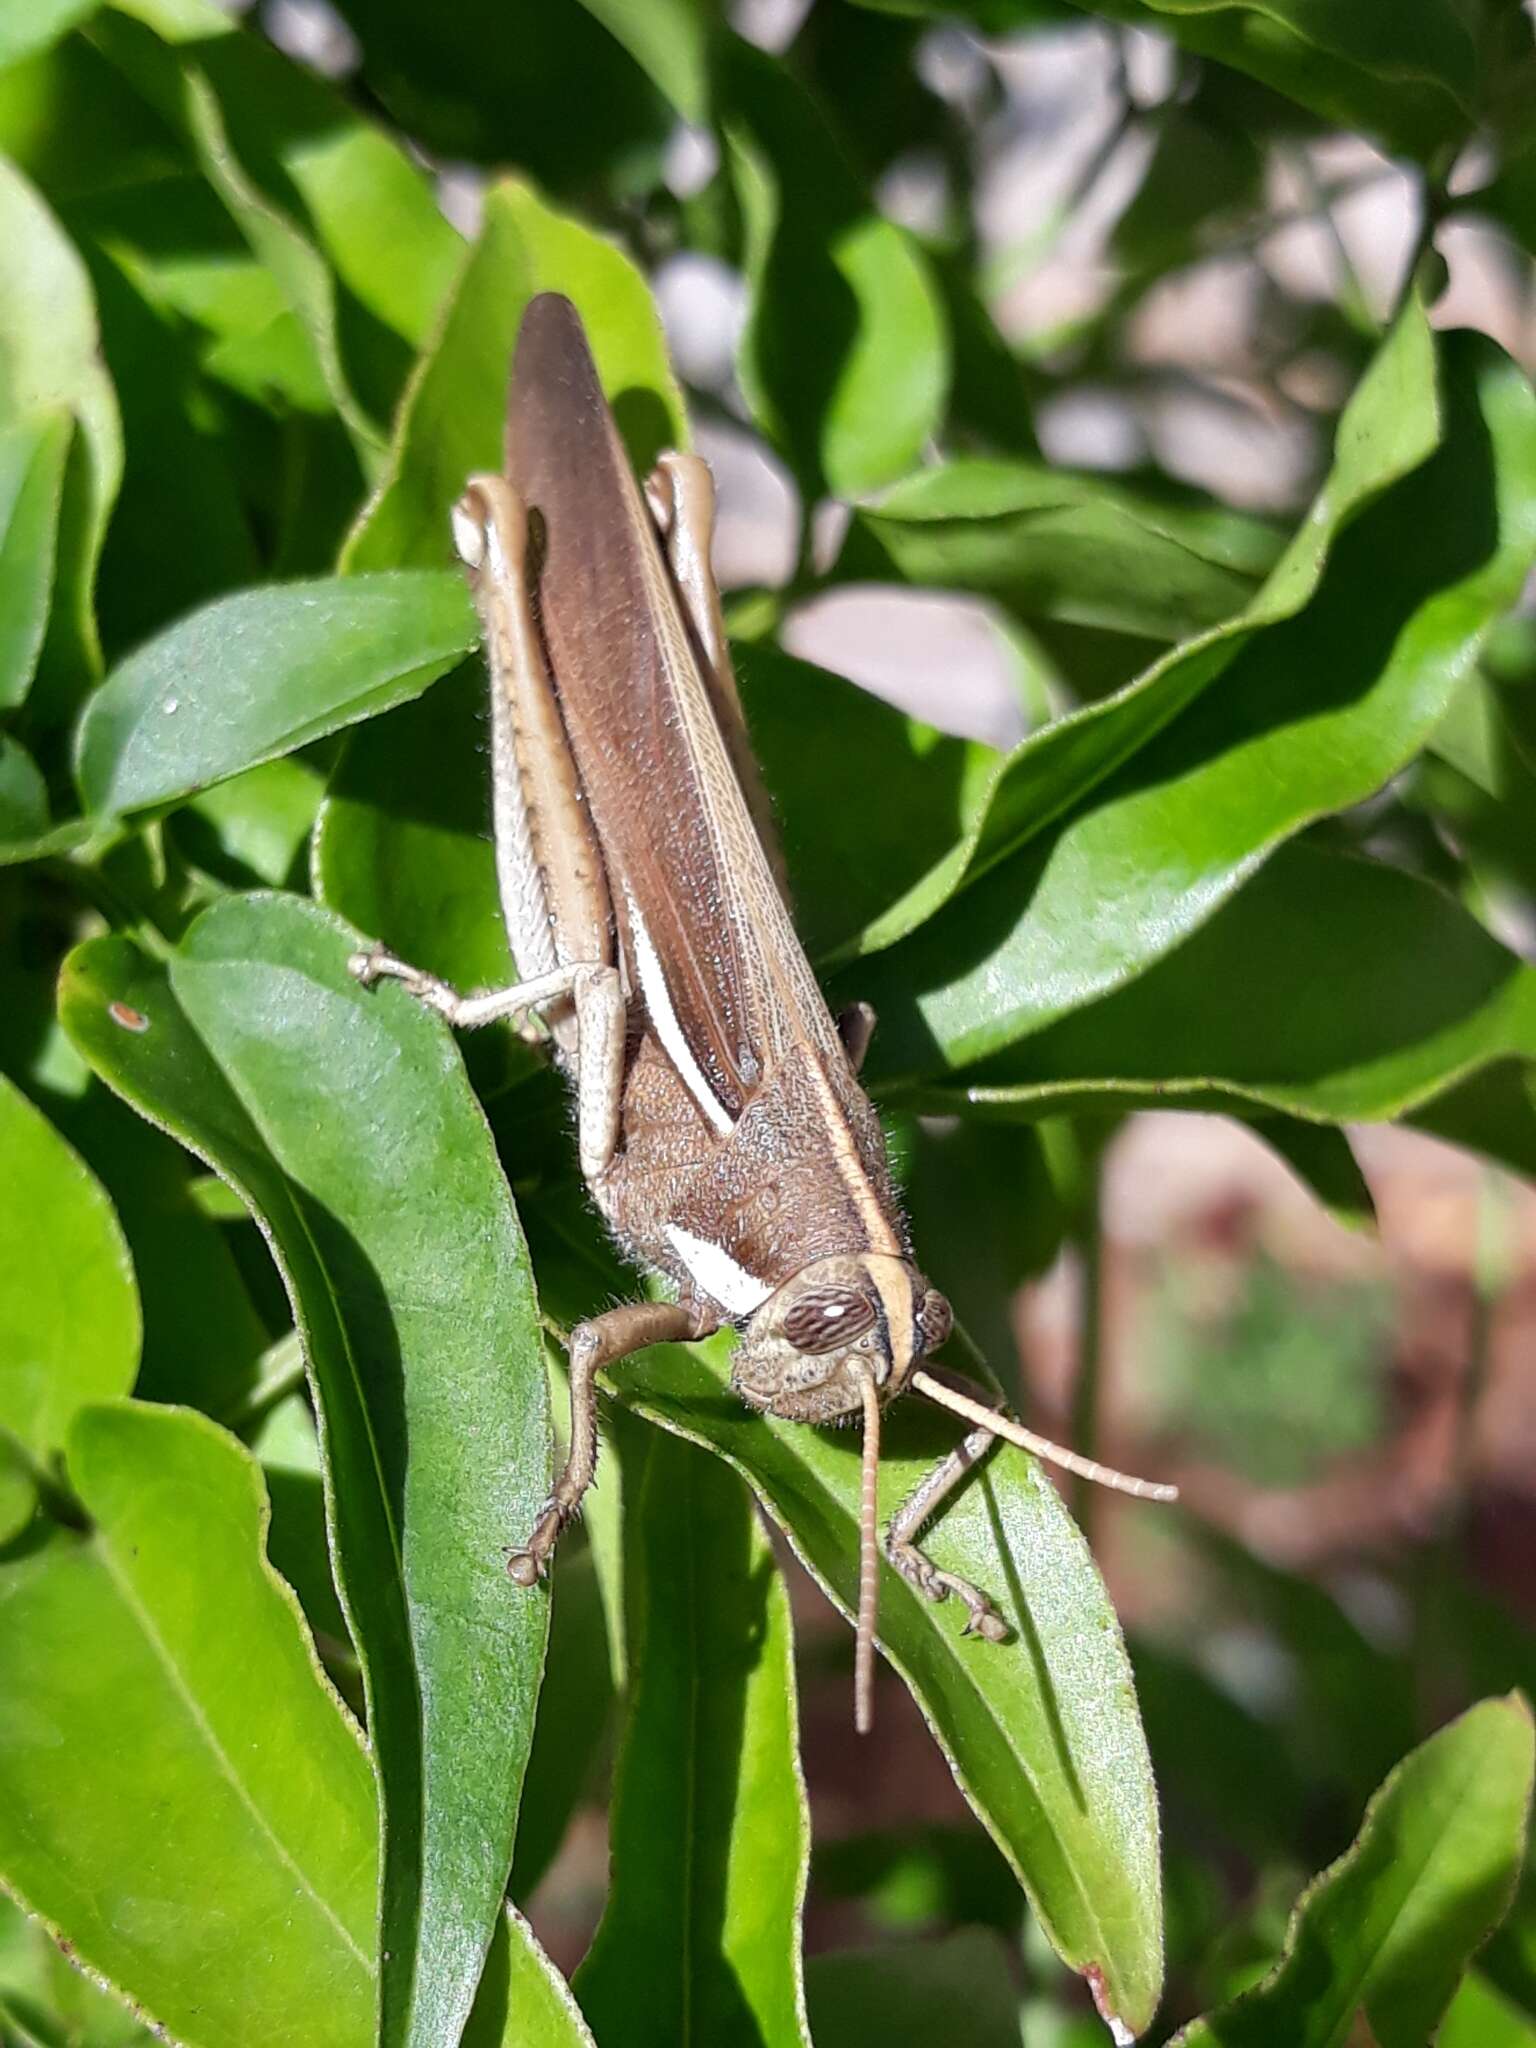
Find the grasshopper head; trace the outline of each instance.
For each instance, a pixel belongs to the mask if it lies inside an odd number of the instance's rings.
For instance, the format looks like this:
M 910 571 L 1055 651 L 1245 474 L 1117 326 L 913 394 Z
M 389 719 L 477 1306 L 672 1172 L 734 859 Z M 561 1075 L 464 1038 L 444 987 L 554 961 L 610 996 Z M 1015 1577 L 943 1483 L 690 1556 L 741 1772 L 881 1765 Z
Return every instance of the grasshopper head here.
M 786 1419 L 822 1423 L 860 1412 L 866 1384 L 873 1382 L 882 1404 L 900 1392 L 917 1362 L 946 1339 L 953 1319 L 947 1302 L 908 1261 L 890 1255 L 866 1253 L 832 1256 L 807 1265 L 754 1311 L 733 1359 L 732 1383 L 745 1402 Z

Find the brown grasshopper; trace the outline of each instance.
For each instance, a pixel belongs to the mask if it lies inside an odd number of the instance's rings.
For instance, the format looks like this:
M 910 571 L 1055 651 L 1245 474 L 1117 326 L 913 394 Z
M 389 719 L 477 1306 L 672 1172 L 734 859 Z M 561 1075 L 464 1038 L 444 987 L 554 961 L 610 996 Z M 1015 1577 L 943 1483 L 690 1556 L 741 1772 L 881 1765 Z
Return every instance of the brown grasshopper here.
M 997 1641 L 1008 1632 L 984 1593 L 930 1561 L 914 1542 L 918 1529 L 999 1434 L 1114 1484 L 1120 1475 L 1051 1448 L 925 1361 L 951 1332 L 950 1305 L 914 1264 L 877 1117 L 856 1078 L 875 1020 L 863 1004 L 833 1021 L 794 930 L 781 881 L 769 808 L 752 757 L 710 566 L 713 480 L 698 457 L 663 455 L 641 494 L 605 400 L 577 311 L 563 296 L 536 297 L 521 322 L 511 379 L 505 474 L 472 476 L 452 514 L 453 537 L 482 621 L 491 681 L 495 844 L 502 910 L 521 981 L 507 989 L 464 996 L 376 947 L 351 963 L 363 982 L 394 976 L 458 1027 L 539 1017 L 576 1092 L 580 1171 L 621 1249 L 670 1283 L 675 1298 L 613 1307 L 569 1333 L 571 1433 L 568 1461 L 526 1541 L 508 1560 L 517 1584 L 534 1585 L 594 1474 L 597 1373 L 653 1342 L 699 1340 L 728 1322 L 740 1329 L 731 1382 L 748 1405 L 791 1420 L 824 1424 L 862 1415 L 864 1434 L 855 1721 L 870 1725 L 878 1568 L 875 1497 L 882 1407 L 908 1387 L 963 1415 L 974 1427 L 905 1502 L 884 1535 L 888 1561 L 930 1599 L 960 1598 L 968 1630 Z

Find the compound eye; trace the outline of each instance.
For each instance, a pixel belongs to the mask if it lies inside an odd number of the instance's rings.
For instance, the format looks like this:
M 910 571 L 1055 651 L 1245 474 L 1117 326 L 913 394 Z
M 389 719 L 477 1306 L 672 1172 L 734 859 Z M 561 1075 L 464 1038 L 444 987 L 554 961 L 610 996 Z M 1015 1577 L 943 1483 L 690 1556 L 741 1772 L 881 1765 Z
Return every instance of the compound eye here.
M 876 1308 L 865 1294 L 855 1289 L 828 1286 L 815 1289 L 800 1296 L 786 1314 L 782 1327 L 784 1336 L 800 1351 L 814 1355 L 838 1349 L 867 1331 L 876 1321 Z
M 948 1339 L 953 1327 L 953 1314 L 947 1299 L 937 1290 L 929 1289 L 924 1295 L 919 1306 L 917 1319 L 922 1338 L 922 1347 L 925 1354 L 937 1349 Z

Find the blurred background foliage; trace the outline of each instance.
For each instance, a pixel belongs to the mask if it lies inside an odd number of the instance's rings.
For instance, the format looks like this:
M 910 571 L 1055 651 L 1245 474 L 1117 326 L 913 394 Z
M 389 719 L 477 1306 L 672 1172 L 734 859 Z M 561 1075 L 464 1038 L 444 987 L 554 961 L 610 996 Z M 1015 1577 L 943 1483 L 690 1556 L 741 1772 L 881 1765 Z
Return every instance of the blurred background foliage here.
M 934 2041 L 1073 2048 L 1107 2038 L 1093 2003 L 1160 2042 L 1536 2044 L 1536 1882 L 1519 1868 L 1529 1802 L 1536 1617 L 1536 979 L 1536 33 L 1518 0 L 735 0 L 464 0 L 428 11 L 402 0 L 0 0 L 0 1633 L 1 2034 L 29 2044 L 363 2042 Z M 1126 1634 L 1160 1805 L 1165 1945 L 1140 1735 L 1094 1574 L 1020 1460 L 995 1495 L 1067 1614 L 1039 1697 L 924 1655 L 931 1620 L 896 1612 L 872 1740 L 847 1726 L 848 1632 L 724 1469 L 631 1420 L 630 1407 L 734 1458 L 825 1585 L 852 1557 L 842 1453 L 765 1443 L 716 1413 L 720 1363 L 649 1363 L 608 1417 L 612 1484 L 562 1555 L 537 1718 L 544 1603 L 501 1630 L 505 1587 L 465 1563 L 513 1536 L 549 1448 L 531 1271 L 552 1325 L 628 1287 L 580 1206 L 559 1092 L 510 1037 L 463 1047 L 519 1209 L 514 1215 L 446 1043 L 426 1022 L 341 1011 L 336 930 L 301 895 L 463 984 L 506 977 L 484 821 L 482 681 L 442 514 L 469 468 L 495 463 L 507 344 L 530 293 L 576 297 L 636 462 L 691 436 L 720 482 L 716 564 L 808 944 L 834 991 L 880 1009 L 872 1069 L 923 1257 L 999 1382 L 1037 1428 L 1183 1486 L 1178 1511 L 1071 1493 Z M 1061 1872 L 1036 1831 L 1053 1715 L 1087 1759 Z M 1098 1953 L 1070 1898 L 1125 1874 L 1126 1926 Z M 462 1330 L 411 1325 L 447 1274 Z M 405 1360 L 398 1416 L 368 1374 L 394 1345 Z M 396 1168 L 430 1127 L 436 1182 Z M 1109 1661 L 1069 1674 L 1073 1628 Z M 892 1466 L 941 1440 L 912 1423 Z

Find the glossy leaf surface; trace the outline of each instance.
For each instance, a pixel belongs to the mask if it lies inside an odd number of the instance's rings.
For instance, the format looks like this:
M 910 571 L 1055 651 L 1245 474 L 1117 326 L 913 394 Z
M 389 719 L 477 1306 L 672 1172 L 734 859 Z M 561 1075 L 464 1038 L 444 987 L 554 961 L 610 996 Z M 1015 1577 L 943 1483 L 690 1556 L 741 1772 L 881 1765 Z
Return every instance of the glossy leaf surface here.
M 473 616 L 460 578 L 442 570 L 261 587 L 219 600 L 170 627 L 117 666 L 95 694 L 80 728 L 76 773 L 88 809 L 112 815 L 180 798 L 419 694 L 474 643 Z
M 320 912 L 289 898 L 256 896 L 216 905 L 193 926 L 165 974 L 117 939 L 90 943 L 71 958 L 64 1013 L 74 1039 L 101 1075 L 229 1178 L 262 1220 L 289 1289 L 322 1410 L 338 1583 L 367 1678 L 369 1717 L 384 1797 L 384 2039 L 435 2044 L 465 2019 L 500 1906 L 544 1648 L 546 1601 L 509 1585 L 503 1549 L 528 1527 L 549 1480 L 547 1398 L 526 1258 L 503 1178 L 447 1034 L 399 989 L 364 991 L 346 971 L 352 936 Z M 142 1032 L 113 1023 L 114 1000 L 148 1021 Z
M 0 1426 L 11 1433 L 34 1459 L 47 1466 L 62 1451 L 73 1416 L 84 1404 L 130 1390 L 138 1363 L 141 1333 L 139 1301 L 127 1245 L 108 1197 L 76 1153 L 10 1081 L 0 1075 L 0 1157 L 6 1161 L 0 1197 Z
M 265 1501 L 255 1463 L 232 1438 L 191 1412 L 120 1403 L 84 1408 L 70 1432 L 69 1477 L 93 1523 L 89 1535 L 54 1529 L 0 1565 L 7 1675 L 0 1763 L 0 1872 L 27 1906 L 67 1936 L 84 1963 L 123 1990 L 189 2048 L 354 2047 L 372 2032 L 376 1827 L 373 1781 L 359 1736 L 320 1677 L 296 1603 L 262 1557 Z

